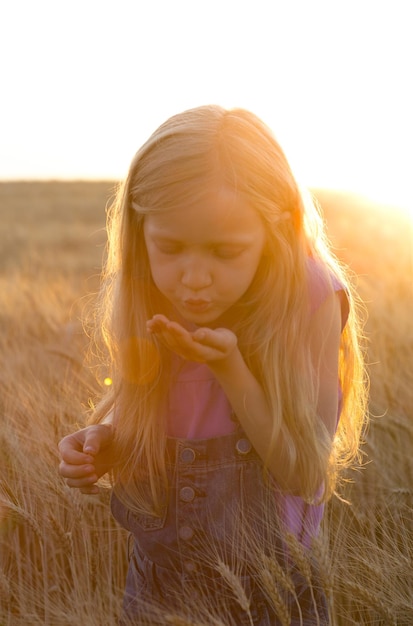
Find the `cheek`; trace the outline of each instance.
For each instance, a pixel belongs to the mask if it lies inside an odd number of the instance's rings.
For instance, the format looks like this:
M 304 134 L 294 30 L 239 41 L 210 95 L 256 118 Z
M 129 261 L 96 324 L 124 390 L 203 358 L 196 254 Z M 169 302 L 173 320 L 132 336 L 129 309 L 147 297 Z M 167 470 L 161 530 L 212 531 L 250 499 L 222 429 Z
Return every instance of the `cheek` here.
M 250 257 L 249 261 L 245 264 L 243 272 L 239 271 L 239 283 L 243 283 L 244 290 L 247 290 L 252 284 L 255 280 L 261 276 L 262 272 L 263 265 L 265 264 L 265 255 L 260 251 L 251 257 Z M 240 276 L 244 276 L 241 282 Z
M 161 290 L 166 288 L 174 281 L 174 277 L 176 273 L 174 264 L 172 262 L 164 263 L 166 262 L 161 263 L 152 258 L 152 261 L 150 258 L 150 267 L 152 278 L 156 286 Z
M 262 263 L 265 256 L 265 247 L 263 246 L 255 250 L 253 254 L 251 254 L 249 261 L 249 271 L 250 279 L 252 280 Z
M 226 278 L 226 283 L 228 290 L 238 294 L 239 297 L 245 293 L 252 283 L 257 272 L 258 264 L 255 258 L 247 260 L 241 265 L 234 269 Z

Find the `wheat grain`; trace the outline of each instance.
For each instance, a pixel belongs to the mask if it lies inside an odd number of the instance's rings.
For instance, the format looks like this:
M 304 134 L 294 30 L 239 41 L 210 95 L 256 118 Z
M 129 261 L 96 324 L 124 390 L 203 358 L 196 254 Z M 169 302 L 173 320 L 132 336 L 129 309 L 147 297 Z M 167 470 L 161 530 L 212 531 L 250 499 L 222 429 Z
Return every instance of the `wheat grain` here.
M 321 587 L 325 594 L 330 615 L 334 614 L 334 593 L 335 583 L 331 560 L 328 551 L 328 544 L 326 538 L 322 537 L 316 537 L 312 543 L 312 553 L 318 565 L 318 574 L 320 581 Z
M 278 562 L 276 558 L 261 554 L 259 558 L 259 562 L 262 563 L 263 568 L 267 569 L 275 580 L 280 583 L 283 588 L 294 596 L 295 594 L 295 587 L 293 581 L 291 577 Z
M 285 536 L 287 548 L 289 555 L 291 555 L 293 563 L 297 566 L 299 570 L 304 576 L 308 583 L 311 584 L 312 580 L 312 575 L 309 557 L 308 554 L 295 536 L 291 533 L 287 532 Z
M 287 605 L 282 596 L 273 576 L 269 570 L 263 568 L 260 572 L 260 578 L 264 590 L 278 618 L 283 626 L 289 626 L 291 620 L 290 615 Z
M 48 520 L 55 533 L 60 541 L 60 544 L 65 552 L 69 555 L 73 553 L 73 546 L 72 533 L 66 532 L 61 524 L 56 517 L 52 515 L 48 515 Z
M 251 622 L 251 626 L 253 626 L 253 622 L 250 610 L 250 600 L 247 596 L 245 590 L 239 577 L 226 563 L 221 560 L 220 559 L 216 565 L 216 570 L 220 573 L 223 579 L 227 584 L 240 607 L 248 616 Z

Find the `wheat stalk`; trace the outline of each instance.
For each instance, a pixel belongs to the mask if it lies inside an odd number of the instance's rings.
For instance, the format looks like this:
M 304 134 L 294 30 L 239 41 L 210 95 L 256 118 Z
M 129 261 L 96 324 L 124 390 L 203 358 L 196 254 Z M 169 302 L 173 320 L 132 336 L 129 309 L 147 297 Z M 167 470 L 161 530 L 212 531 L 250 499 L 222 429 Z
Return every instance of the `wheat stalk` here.
M 216 565 L 216 568 L 218 572 L 227 583 L 232 592 L 235 599 L 241 608 L 248 616 L 252 626 L 254 625 L 250 611 L 250 600 L 247 596 L 239 577 L 226 563 L 219 559 Z
M 292 578 L 279 563 L 275 557 L 271 557 L 262 553 L 259 560 L 262 565 L 256 574 L 261 578 L 264 589 L 268 594 L 270 601 L 273 602 L 281 619 L 284 614 L 284 618 L 289 615 L 285 611 L 286 607 L 285 603 L 280 593 L 277 583 L 286 591 L 291 595 L 291 599 L 296 603 L 297 609 L 301 617 L 301 610 L 296 593 L 296 590 Z
M 394 618 L 394 614 L 390 608 L 388 608 L 377 594 L 372 592 L 363 585 L 356 582 L 348 581 L 346 583 L 346 590 L 351 592 L 352 600 L 361 600 L 364 608 L 369 608 L 380 614 L 386 621 L 386 625 L 391 626 L 397 626 L 397 622 Z
M 318 572 L 322 588 L 326 596 L 330 615 L 334 615 L 334 576 L 328 552 L 328 544 L 326 539 L 318 537 L 312 540 L 312 552 L 318 564 Z
M 272 577 L 281 584 L 283 588 L 294 596 L 295 594 L 295 589 L 294 584 L 291 577 L 283 568 L 278 562 L 276 558 L 269 556 L 265 554 L 261 554 L 259 558 L 260 563 L 270 572 Z
M 275 610 L 277 617 L 280 619 L 282 626 L 290 626 L 290 614 L 287 605 L 282 596 L 273 576 L 269 570 L 263 568 L 260 572 L 260 577 L 264 590 L 271 601 L 271 604 Z
M 286 542 L 288 551 L 292 558 L 293 562 L 298 568 L 305 578 L 308 583 L 313 605 L 315 610 L 318 625 L 320 622 L 313 587 L 312 574 L 309 555 L 305 550 L 293 533 L 286 533 Z

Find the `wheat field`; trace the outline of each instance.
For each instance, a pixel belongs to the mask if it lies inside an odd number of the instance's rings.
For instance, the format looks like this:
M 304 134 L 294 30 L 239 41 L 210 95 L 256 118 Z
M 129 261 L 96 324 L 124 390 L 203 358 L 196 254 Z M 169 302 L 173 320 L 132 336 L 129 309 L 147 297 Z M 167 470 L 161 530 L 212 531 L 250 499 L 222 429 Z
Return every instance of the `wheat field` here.
M 87 339 L 81 320 L 97 287 L 105 242 L 105 208 L 116 186 L 110 182 L 18 182 L 0 183 L 0 626 L 109 626 L 116 624 L 123 592 L 127 560 L 127 536 L 112 520 L 108 509 L 109 491 L 103 487 L 99 496 L 84 496 L 68 488 L 58 474 L 57 444 L 61 437 L 83 425 L 87 410 L 99 392 L 107 373 L 100 367 L 91 368 L 84 363 Z M 412 221 L 392 208 L 375 206 L 356 196 L 316 190 L 337 255 L 352 268 L 368 314 L 366 327 L 367 355 L 371 385 L 370 406 L 371 421 L 364 447 L 364 467 L 350 472 L 342 494 L 329 503 L 321 537 L 313 549 L 321 565 L 322 583 L 328 597 L 334 626 L 364 625 L 413 625 L 413 252 Z M 193 605 L 185 598 L 185 614 L 165 614 L 158 623 L 195 626 L 232 623 L 206 606 Z M 256 546 L 257 569 L 268 592 L 280 606 L 279 623 L 289 624 L 279 600 L 279 588 L 289 583 L 273 562 L 260 553 Z M 236 572 L 227 572 L 229 582 L 237 593 Z

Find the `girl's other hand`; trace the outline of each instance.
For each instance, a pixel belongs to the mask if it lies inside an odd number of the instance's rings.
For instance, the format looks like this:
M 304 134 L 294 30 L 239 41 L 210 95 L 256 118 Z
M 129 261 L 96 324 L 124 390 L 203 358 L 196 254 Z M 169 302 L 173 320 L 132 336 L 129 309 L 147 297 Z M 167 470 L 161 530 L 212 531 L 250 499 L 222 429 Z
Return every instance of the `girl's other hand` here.
M 170 321 L 166 316 L 158 314 L 147 322 L 147 329 L 149 333 L 156 335 L 159 340 L 171 350 L 186 359 L 206 363 L 225 359 L 231 355 L 237 346 L 237 338 L 235 334 L 228 329 L 222 328 L 215 329 L 205 328 L 199 328 L 193 332 L 187 330 L 177 322 Z
M 99 478 L 109 471 L 113 463 L 112 455 L 113 429 L 112 424 L 96 424 L 85 428 L 63 438 L 59 444 L 59 451 L 62 459 L 59 468 L 59 472 L 69 487 L 79 488 L 82 493 L 89 494 L 96 494 L 100 492 L 96 483 Z

